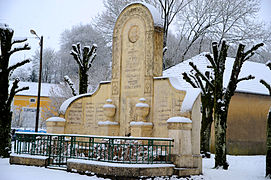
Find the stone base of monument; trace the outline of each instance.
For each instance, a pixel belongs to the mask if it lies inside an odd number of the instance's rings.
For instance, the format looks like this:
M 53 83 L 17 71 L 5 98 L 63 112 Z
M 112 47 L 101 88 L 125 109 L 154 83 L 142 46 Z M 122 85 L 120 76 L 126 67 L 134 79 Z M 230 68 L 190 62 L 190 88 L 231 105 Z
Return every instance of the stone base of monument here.
M 10 156 L 9 163 L 12 164 L 22 165 L 35 166 L 45 167 L 48 166 L 49 162 L 49 158 L 44 156 L 38 156 L 34 155 L 36 156 L 21 154 L 22 155 L 15 154 L 11 154 Z
M 177 172 L 174 174 L 180 177 L 184 177 L 194 175 L 200 175 L 201 173 L 200 169 L 198 168 L 175 168 L 174 170 Z
M 65 126 L 65 122 L 67 121 L 63 118 L 59 117 L 50 117 L 52 118 L 48 118 L 46 121 L 47 133 L 62 134 L 64 134 Z
M 133 121 L 130 123 L 131 131 L 131 136 L 134 137 L 150 137 L 152 136 L 151 132 L 152 133 L 153 124 L 149 122 L 145 122 L 139 121 L 140 122 Z
M 169 137 L 173 138 L 174 140 L 174 147 L 172 150 L 172 160 L 176 166 L 176 174 L 179 176 L 198 175 L 202 173 L 202 158 L 199 153 L 197 154 L 193 152 L 192 141 L 193 137 L 192 132 L 192 122 L 189 118 L 183 117 L 173 117 L 169 119 L 168 118 L 167 122 Z
M 118 136 L 119 134 L 119 123 L 110 121 L 99 121 L 98 124 L 100 131 L 101 133 L 102 131 L 102 135 L 107 136 Z
M 175 164 L 177 164 L 177 166 L 175 169 L 175 174 L 182 177 L 185 176 L 194 175 L 198 175 L 202 173 L 202 157 L 199 155 L 172 155 L 172 159 Z
M 90 172 L 94 172 L 95 174 L 104 176 L 109 177 L 107 176 L 127 178 L 132 177 L 138 177 L 145 176 L 143 177 L 165 176 L 172 176 L 174 173 L 174 169 L 175 165 L 171 164 L 120 164 L 95 161 L 85 160 L 71 159 L 67 161 L 67 171 L 73 171 L 81 173 L 86 174 Z

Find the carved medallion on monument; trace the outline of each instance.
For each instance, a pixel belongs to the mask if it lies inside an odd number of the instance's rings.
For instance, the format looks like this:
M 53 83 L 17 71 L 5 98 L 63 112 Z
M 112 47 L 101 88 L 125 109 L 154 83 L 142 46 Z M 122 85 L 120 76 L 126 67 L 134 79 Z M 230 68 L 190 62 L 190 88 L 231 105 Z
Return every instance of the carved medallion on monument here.
M 139 36 L 139 27 L 137 25 L 133 25 L 130 29 L 128 33 L 128 37 L 130 42 L 134 43 L 138 40 Z

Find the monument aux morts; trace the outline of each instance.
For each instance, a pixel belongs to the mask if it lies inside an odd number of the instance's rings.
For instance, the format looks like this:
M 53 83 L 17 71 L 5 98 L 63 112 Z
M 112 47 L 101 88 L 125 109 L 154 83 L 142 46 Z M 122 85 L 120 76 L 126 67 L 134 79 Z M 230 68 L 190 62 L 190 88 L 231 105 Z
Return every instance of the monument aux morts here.
M 47 121 L 47 133 L 72 134 L 79 134 L 111 136 L 155 137 L 169 137 L 174 139 L 174 146 L 172 150 L 175 167 L 197 168 L 196 172 L 190 172 L 190 174 L 201 174 L 200 140 L 200 93 L 199 89 L 183 89 L 178 81 L 174 78 L 170 78 L 162 77 L 163 25 L 159 12 L 151 5 L 140 3 L 133 3 L 124 8 L 116 21 L 113 34 L 112 71 L 112 78 L 111 82 L 102 82 L 95 92 L 91 94 L 86 94 L 73 97 L 65 101 L 60 108 L 60 117 L 64 118 L 64 121 Z

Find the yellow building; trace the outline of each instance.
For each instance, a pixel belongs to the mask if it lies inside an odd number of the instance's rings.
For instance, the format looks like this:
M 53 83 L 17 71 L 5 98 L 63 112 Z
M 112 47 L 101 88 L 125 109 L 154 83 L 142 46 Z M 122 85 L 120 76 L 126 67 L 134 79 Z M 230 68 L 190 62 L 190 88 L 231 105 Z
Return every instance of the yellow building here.
M 267 83 L 271 84 L 271 72 L 265 65 L 265 64 L 248 61 L 246 61 L 243 66 L 239 76 L 239 78 L 245 77 L 251 74 L 256 78 L 248 81 L 243 81 L 238 84 L 236 91 L 230 102 L 227 123 L 227 150 L 228 154 L 241 154 L 245 155 L 260 154 L 265 154 L 266 144 L 266 123 L 268 111 L 271 105 L 271 98 L 267 89 L 260 83 L 259 84 L 260 79 L 264 79 Z M 202 72 L 209 70 L 206 65 L 210 64 L 204 54 L 202 54 L 174 66 L 164 71 L 163 75 L 168 77 L 173 76 L 177 77 L 182 84 L 183 87 L 191 87 L 184 79 L 183 81 L 182 72 L 189 72 L 191 69 L 189 62 L 193 62 L 198 68 Z M 224 88 L 229 81 L 234 60 L 233 58 L 227 58 L 226 63 L 226 68 L 224 74 Z M 214 131 L 212 131 L 211 149 L 214 153 Z
M 14 98 L 13 101 L 11 109 L 13 110 L 12 128 L 13 127 L 34 128 L 35 126 L 36 114 L 37 103 L 38 87 L 38 83 L 32 82 L 19 82 L 19 86 L 20 88 L 28 86 L 29 90 L 22 91 L 17 93 Z M 50 106 L 51 103 L 50 94 L 51 89 L 58 86 L 56 84 L 42 83 L 41 87 L 40 108 L 40 118 L 39 127 L 44 128 L 45 126 L 45 121 L 48 117 L 52 115 L 51 113 L 55 114 Z M 12 86 L 12 81 L 10 81 L 10 89 Z

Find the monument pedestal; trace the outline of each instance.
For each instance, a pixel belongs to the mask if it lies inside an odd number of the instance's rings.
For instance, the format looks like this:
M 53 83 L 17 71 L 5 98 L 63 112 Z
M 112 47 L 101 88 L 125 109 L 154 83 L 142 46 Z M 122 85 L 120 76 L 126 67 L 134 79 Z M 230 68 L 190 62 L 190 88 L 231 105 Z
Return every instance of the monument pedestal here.
M 100 121 L 99 123 L 98 121 L 99 130 L 100 128 L 101 135 L 108 136 L 119 136 L 119 130 L 120 128 L 119 123 L 110 121 Z
M 172 150 L 172 154 L 173 162 L 176 165 L 178 173 L 179 176 L 183 176 L 201 174 L 202 170 L 202 160 L 200 155 L 193 155 L 192 146 L 192 122 L 190 119 L 183 117 L 174 117 L 167 120 L 168 133 L 169 137 L 174 139 L 174 146 Z
M 58 117 L 50 117 L 52 118 L 48 118 L 46 121 L 47 133 L 59 134 L 63 134 L 65 133 L 64 129 L 65 131 L 65 126 L 66 120 L 64 118 Z
M 137 122 L 134 121 L 130 123 L 131 129 L 131 136 L 136 137 L 151 137 L 152 133 L 152 130 L 153 124 L 149 122 L 141 122 L 143 121 Z

